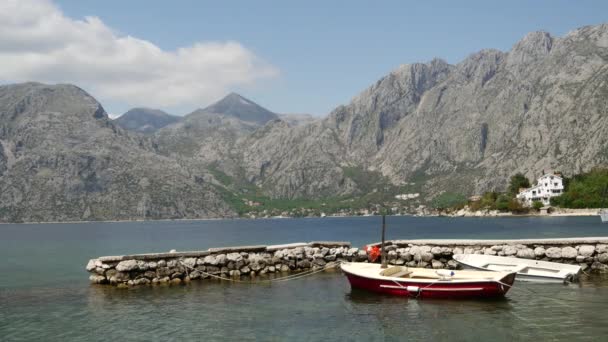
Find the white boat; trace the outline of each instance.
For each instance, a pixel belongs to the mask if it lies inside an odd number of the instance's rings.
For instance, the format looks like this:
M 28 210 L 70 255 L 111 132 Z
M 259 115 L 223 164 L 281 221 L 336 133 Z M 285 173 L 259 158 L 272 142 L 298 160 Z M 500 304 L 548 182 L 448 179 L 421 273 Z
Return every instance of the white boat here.
M 578 277 L 581 267 L 577 265 L 563 264 L 559 263 L 528 259 L 477 254 L 455 254 L 452 258 L 467 268 L 482 270 L 506 272 L 505 271 L 517 272 L 517 280 L 536 282 L 560 282 L 574 281 Z

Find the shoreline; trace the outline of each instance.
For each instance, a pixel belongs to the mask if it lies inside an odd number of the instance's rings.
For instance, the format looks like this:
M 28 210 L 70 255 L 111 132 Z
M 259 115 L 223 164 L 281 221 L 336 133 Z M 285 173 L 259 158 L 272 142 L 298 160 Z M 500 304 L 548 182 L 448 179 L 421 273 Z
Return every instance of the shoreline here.
M 532 213 L 522 214 L 518 214 L 489 211 L 481 212 L 462 211 L 447 214 L 445 213 L 422 215 L 418 214 L 408 214 L 388 215 L 386 216 L 419 217 L 440 217 L 463 218 L 503 218 L 507 217 L 512 218 L 537 217 L 549 218 L 552 217 L 574 217 L 597 216 L 600 209 L 556 209 L 556 211 L 548 214 Z M 110 220 L 88 221 L 66 221 L 22 222 L 0 222 L 0 225 L 14 225 L 37 224 L 79 224 L 100 223 L 159 222 L 184 221 L 208 221 L 231 220 L 267 220 L 290 219 L 331 218 L 348 218 L 382 216 L 380 215 L 329 215 L 325 216 L 297 217 L 284 216 L 266 217 L 255 218 L 243 217 L 209 218 L 191 218 L 169 219 L 137 220 Z

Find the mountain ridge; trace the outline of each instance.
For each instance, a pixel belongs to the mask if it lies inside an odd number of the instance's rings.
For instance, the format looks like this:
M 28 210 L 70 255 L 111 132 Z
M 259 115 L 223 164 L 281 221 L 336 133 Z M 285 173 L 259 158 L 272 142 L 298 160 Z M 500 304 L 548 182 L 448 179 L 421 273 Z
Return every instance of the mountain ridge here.
M 117 126 L 94 98 L 74 85 L 50 86 L 32 83 L 0 87 L 0 221 L 26 221 L 98 219 L 208 217 L 234 216 L 247 210 L 246 199 L 330 199 L 337 201 L 366 198 L 363 205 L 406 205 L 412 207 L 425 204 L 444 191 L 467 195 L 504 189 L 510 176 L 520 171 L 531 178 L 541 170 L 558 170 L 568 175 L 608 163 L 608 24 L 578 28 L 559 38 L 544 32 L 531 32 L 505 52 L 493 49 L 479 50 L 453 66 L 441 60 L 401 65 L 323 118 L 297 125 L 235 93 L 149 135 L 134 134 Z M 414 201 L 394 202 L 395 193 L 420 193 Z

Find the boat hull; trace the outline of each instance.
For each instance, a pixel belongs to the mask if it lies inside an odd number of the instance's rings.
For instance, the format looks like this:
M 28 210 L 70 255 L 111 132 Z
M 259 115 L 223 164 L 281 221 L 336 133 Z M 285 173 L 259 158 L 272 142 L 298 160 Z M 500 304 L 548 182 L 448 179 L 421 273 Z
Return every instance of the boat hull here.
M 452 257 L 464 268 L 473 270 L 488 271 L 517 272 L 517 280 L 521 281 L 545 283 L 560 283 L 576 281 L 578 277 L 581 267 L 577 265 L 562 264 L 538 260 L 499 256 L 493 256 L 477 254 L 457 254 Z
M 504 296 L 509 290 L 515 279 L 515 272 L 506 276 L 499 281 L 489 280 L 482 280 L 463 283 L 439 282 L 430 283 L 406 279 L 402 280 L 394 280 L 369 278 L 344 271 L 349 281 L 352 288 L 391 295 L 421 298 L 492 298 Z

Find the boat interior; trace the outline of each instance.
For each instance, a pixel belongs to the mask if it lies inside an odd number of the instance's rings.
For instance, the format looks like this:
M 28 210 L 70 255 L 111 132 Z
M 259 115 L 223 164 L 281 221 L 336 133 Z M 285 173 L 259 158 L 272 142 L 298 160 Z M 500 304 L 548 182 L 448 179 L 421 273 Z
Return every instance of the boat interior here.
M 424 269 L 417 268 L 411 269 L 405 266 L 393 266 L 388 268 L 381 271 L 379 275 L 383 276 L 397 278 L 421 279 L 440 280 L 464 279 L 469 277 L 466 276 L 466 272 L 457 272 L 460 274 L 455 277 L 451 271 L 446 270 Z
M 489 263 L 481 267 L 491 270 L 496 271 L 505 271 L 516 272 L 526 274 L 536 274 L 540 272 L 544 274 L 551 273 L 556 274 L 560 273 L 560 270 L 548 268 L 536 267 L 525 265 L 501 264 Z

